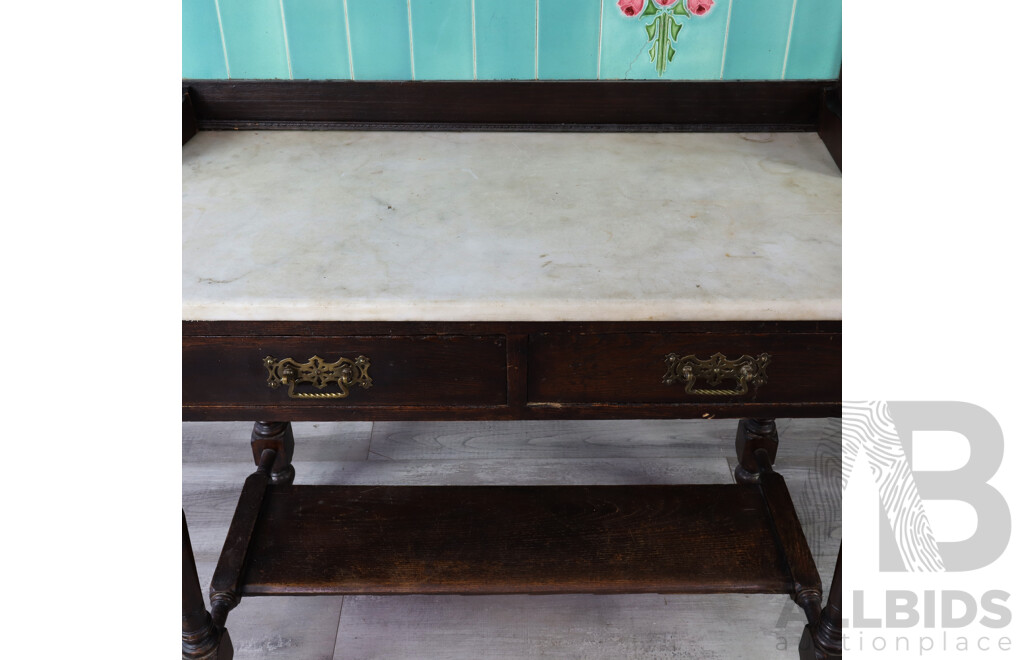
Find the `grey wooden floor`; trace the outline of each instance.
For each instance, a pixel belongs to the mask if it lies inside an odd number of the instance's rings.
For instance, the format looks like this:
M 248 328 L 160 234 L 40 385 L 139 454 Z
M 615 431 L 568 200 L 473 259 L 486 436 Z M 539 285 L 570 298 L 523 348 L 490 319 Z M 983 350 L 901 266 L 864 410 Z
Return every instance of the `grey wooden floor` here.
M 245 598 L 227 620 L 238 660 L 285 658 L 292 660 L 348 659 L 527 658 L 649 659 L 672 658 L 795 658 L 803 624 L 800 613 L 786 595 L 665 596 L 650 595 L 305 597 Z M 294 423 L 296 484 L 578 484 L 731 483 L 736 422 L 732 420 L 686 421 L 439 423 Z M 244 478 L 254 470 L 248 444 L 251 423 L 187 423 L 183 425 L 183 501 L 203 586 L 209 583 Z M 776 466 L 787 482 L 827 591 L 841 537 L 841 453 L 838 423 L 834 420 L 778 420 L 781 442 Z

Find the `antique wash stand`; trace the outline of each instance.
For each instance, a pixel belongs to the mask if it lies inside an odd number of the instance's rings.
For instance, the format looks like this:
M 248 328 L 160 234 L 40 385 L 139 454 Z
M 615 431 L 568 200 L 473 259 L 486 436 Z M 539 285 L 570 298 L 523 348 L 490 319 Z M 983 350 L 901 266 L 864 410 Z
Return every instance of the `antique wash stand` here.
M 188 82 L 183 101 L 183 420 L 255 420 L 251 449 L 258 468 L 246 481 L 210 588 L 212 613 L 205 609 L 186 531 L 183 537 L 183 657 L 230 658 L 225 618 L 242 596 L 320 594 L 788 593 L 807 614 L 801 658 L 839 658 L 840 566 L 824 607 L 820 579 L 783 478 L 772 470 L 778 444 L 775 417 L 838 417 L 841 386 L 840 131 L 837 81 L 744 83 L 566 82 L 387 83 Z M 735 485 L 541 486 L 294 486 L 292 421 L 711 418 L 737 418 Z

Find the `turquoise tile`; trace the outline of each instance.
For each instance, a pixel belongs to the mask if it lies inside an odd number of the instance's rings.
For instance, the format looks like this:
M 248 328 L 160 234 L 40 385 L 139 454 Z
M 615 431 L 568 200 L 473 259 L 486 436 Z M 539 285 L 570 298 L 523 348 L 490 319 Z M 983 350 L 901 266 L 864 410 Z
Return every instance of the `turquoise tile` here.
M 842 0 L 798 0 L 797 2 L 785 74 L 785 79 L 833 79 L 838 77 L 841 64 Z
M 620 79 L 657 77 L 657 73 L 647 54 L 649 47 L 649 39 L 642 18 L 634 16 L 628 17 L 624 15 L 614 0 L 605 0 L 602 33 L 600 78 L 605 79 Z
M 346 79 L 350 78 L 344 10 L 342 0 L 282 0 L 284 11 L 293 79 Z
M 778 79 L 782 77 L 788 35 L 794 0 L 783 0 L 768 2 L 764 0 L 732 0 L 732 16 L 730 24 L 723 77 L 730 80 L 763 80 Z
M 475 0 L 477 65 L 477 79 L 497 80 L 518 79 L 533 79 L 535 74 L 536 30 L 536 2 L 532 0 Z
M 356 80 L 410 80 L 413 76 L 410 48 L 408 9 L 407 0 L 347 0 L 354 76 Z
M 538 39 L 538 78 L 543 79 L 596 79 L 598 72 L 598 50 L 601 25 L 601 3 L 594 0 L 539 0 Z
M 651 58 L 650 52 L 655 43 L 649 36 L 647 25 L 656 25 L 657 16 L 625 16 L 615 0 L 605 0 L 603 35 L 601 47 L 601 79 L 653 79 L 700 80 L 718 79 L 721 73 L 723 51 L 729 4 L 729 0 L 717 0 L 708 12 L 702 15 L 672 15 L 679 26 L 675 41 L 669 41 L 675 52 L 671 61 L 666 61 L 663 75 L 659 76 L 656 64 Z M 651 0 L 647 0 L 644 7 L 661 8 Z M 674 2 L 669 9 L 677 7 Z
M 219 0 L 219 4 L 227 54 L 230 77 L 235 79 L 254 78 L 268 79 L 289 77 L 284 34 L 279 0 Z
M 198 79 L 224 79 L 228 76 L 215 4 L 215 0 L 182 0 L 182 77 Z
M 413 43 L 416 77 L 420 80 L 465 80 L 473 78 L 473 45 L 472 0 L 411 0 Z

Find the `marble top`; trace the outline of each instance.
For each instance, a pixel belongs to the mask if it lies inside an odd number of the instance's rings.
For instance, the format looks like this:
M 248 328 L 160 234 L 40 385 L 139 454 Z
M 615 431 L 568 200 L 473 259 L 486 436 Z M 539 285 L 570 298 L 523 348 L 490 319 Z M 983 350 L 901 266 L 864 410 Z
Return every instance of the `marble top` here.
M 816 134 L 606 133 L 256 132 L 201 132 L 183 147 L 183 320 L 591 321 L 832 320 L 841 318 L 841 175 Z

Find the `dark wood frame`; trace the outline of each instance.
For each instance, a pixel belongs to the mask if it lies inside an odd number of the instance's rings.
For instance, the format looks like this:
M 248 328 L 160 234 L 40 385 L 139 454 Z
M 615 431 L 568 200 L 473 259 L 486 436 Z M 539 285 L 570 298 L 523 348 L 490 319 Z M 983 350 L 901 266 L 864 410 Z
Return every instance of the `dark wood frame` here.
M 734 132 L 795 131 L 816 132 L 841 168 L 841 81 L 702 82 L 624 81 L 377 82 L 329 81 L 211 81 L 183 80 L 183 144 L 200 130 L 271 129 L 334 130 L 386 130 Z M 744 402 L 698 404 L 690 408 L 652 404 L 559 406 L 530 409 L 522 376 L 526 362 L 527 337 L 534 332 L 578 333 L 753 333 L 841 335 L 840 322 L 691 323 L 355 323 L 261 321 L 257 322 L 184 322 L 185 343 L 213 337 L 232 337 L 256 343 L 265 336 L 306 338 L 336 335 L 387 336 L 418 334 L 494 334 L 506 337 L 509 406 L 472 409 L 457 406 L 397 407 L 388 410 L 356 408 L 350 416 L 336 411 L 327 416 L 339 419 L 468 419 L 686 417 L 738 417 L 736 482 L 763 487 L 777 541 L 786 548 L 786 557 L 808 580 L 795 579 L 790 593 L 806 611 L 809 623 L 800 651 L 805 660 L 840 657 L 841 569 L 839 563 L 825 612 L 821 612 L 821 586 L 782 479 L 770 469 L 779 439 L 771 416 L 838 416 L 840 409 L 838 395 L 822 401 L 768 405 Z M 223 628 L 227 612 L 238 600 L 249 540 L 258 517 L 253 502 L 268 488 L 289 486 L 295 474 L 291 464 L 294 442 L 288 421 L 260 421 L 253 430 L 252 451 L 259 469 L 246 487 L 219 565 L 229 569 L 213 591 L 213 615 L 207 614 L 196 596 L 194 569 L 183 572 L 183 657 L 196 657 L 198 640 L 208 640 Z M 199 420 L 253 418 L 282 420 L 324 418 L 309 408 L 285 405 L 251 407 L 183 407 L 184 419 Z M 182 555 L 187 569 L 192 557 L 186 530 Z M 832 365 L 822 378 L 840 380 L 839 366 Z M 230 657 L 230 642 L 226 642 L 219 657 Z M 201 378 L 201 374 L 189 372 L 184 379 Z
M 841 322 L 508 322 L 183 322 L 183 418 L 189 421 L 267 420 L 314 421 L 455 420 L 705 418 L 711 416 L 745 418 L 837 416 L 840 412 Z M 267 355 L 305 360 L 316 354 L 333 361 L 335 352 L 366 351 L 371 361 L 387 353 L 387 345 L 403 338 L 423 344 L 407 348 L 409 378 L 432 388 L 449 385 L 426 401 L 388 400 L 386 390 L 375 388 L 335 402 L 299 402 L 266 386 L 267 374 L 260 361 Z M 727 352 L 739 337 L 745 345 L 750 337 L 782 358 L 769 368 L 769 383 L 760 399 L 756 393 L 728 398 L 689 396 L 661 384 L 665 354 L 698 344 L 709 352 Z M 546 368 L 540 381 L 537 367 L 553 363 L 538 354 L 567 341 L 592 358 L 618 367 L 592 376 L 586 387 L 618 393 L 631 386 L 622 381 L 635 378 L 649 397 L 550 397 L 551 389 L 572 378 L 562 369 Z M 457 364 L 438 363 L 438 343 L 475 340 L 475 344 L 492 344 L 486 352 L 474 350 Z M 465 359 L 476 359 L 472 369 L 486 374 L 495 394 L 486 400 L 478 395 L 480 386 L 465 369 Z M 282 355 L 280 346 L 300 346 L 311 354 Z M 212 401 L 207 393 L 213 388 L 233 392 L 232 396 Z M 800 362 L 799 373 L 789 367 Z
M 822 93 L 833 81 L 773 81 L 769 82 L 555 81 L 388 82 L 326 81 L 241 81 L 183 80 L 183 89 L 192 99 L 199 130 L 252 129 L 330 130 L 334 129 L 556 131 L 721 131 L 814 131 L 818 126 Z

